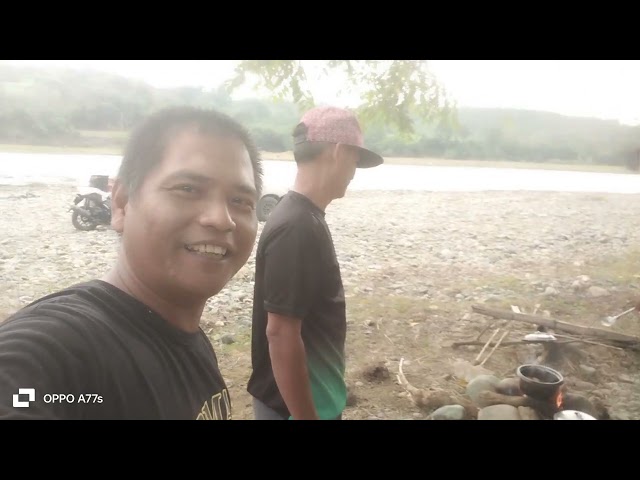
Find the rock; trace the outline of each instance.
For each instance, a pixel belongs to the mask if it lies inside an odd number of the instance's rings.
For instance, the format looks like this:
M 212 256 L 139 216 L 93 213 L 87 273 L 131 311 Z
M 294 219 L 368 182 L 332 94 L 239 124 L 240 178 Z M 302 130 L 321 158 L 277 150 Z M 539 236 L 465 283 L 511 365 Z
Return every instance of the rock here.
M 588 398 L 582 395 L 573 393 L 564 393 L 562 399 L 562 408 L 565 410 L 577 410 L 598 418 L 599 414 L 595 407 Z
M 355 382 L 355 386 L 357 387 L 361 387 L 364 386 L 364 383 L 360 381 L 356 381 L 358 382 Z
M 222 327 L 226 324 L 222 321 L 216 321 L 215 324 L 215 326 L 220 327 Z
M 220 339 L 220 340 L 223 344 L 227 344 L 227 345 L 235 343 L 235 339 L 234 339 L 233 335 L 229 334 L 224 334 Z
M 580 369 L 581 373 L 585 378 L 590 379 L 594 378 L 596 374 L 596 369 L 592 367 L 585 365 L 580 365 Z
M 488 390 L 495 392 L 497 387 L 501 380 L 493 375 L 479 375 L 469 382 L 466 388 L 466 393 L 476 405 L 479 403 L 479 399 L 478 395 L 483 392 Z
M 601 287 L 595 286 L 593 286 L 588 289 L 590 296 L 595 297 L 602 297 L 609 296 L 610 294 L 607 290 Z
M 502 301 L 502 297 L 498 295 L 492 294 L 490 295 L 489 295 L 485 298 L 483 303 L 489 303 L 498 302 Z
M 544 294 L 542 295 L 547 296 L 554 296 L 558 294 L 559 292 L 554 287 L 548 286 L 545 290 Z
M 521 419 L 524 420 L 540 420 L 540 418 L 537 412 L 533 409 L 529 407 L 518 407 L 518 413 Z
M 632 420 L 632 419 L 628 413 L 624 411 L 620 410 L 620 411 L 615 410 L 610 413 L 610 419 L 613 420 Z
M 482 408 L 478 413 L 478 420 L 521 420 L 519 413 L 517 408 L 510 405 L 494 405 Z
M 594 391 L 597 387 L 595 384 L 577 379 L 569 378 L 566 382 L 567 385 L 575 389 L 579 390 L 588 391 Z
M 428 419 L 433 420 L 463 420 L 465 417 L 465 409 L 460 405 L 448 405 L 439 408 L 433 412 L 428 416 Z
M 579 281 L 577 280 L 573 282 L 571 288 L 573 289 L 571 290 L 578 291 L 583 290 L 585 287 L 586 286 Z
M 624 374 L 620 374 L 617 379 L 621 382 L 628 383 L 632 383 L 630 384 L 636 383 L 634 379 L 629 376 Z
M 446 249 L 444 249 L 440 251 L 440 256 L 445 259 L 451 259 L 456 256 L 455 255 L 451 250 L 444 248 Z
M 501 380 L 496 387 L 496 392 L 505 395 L 518 396 L 523 395 L 520 389 L 520 382 L 519 378 L 513 377 Z

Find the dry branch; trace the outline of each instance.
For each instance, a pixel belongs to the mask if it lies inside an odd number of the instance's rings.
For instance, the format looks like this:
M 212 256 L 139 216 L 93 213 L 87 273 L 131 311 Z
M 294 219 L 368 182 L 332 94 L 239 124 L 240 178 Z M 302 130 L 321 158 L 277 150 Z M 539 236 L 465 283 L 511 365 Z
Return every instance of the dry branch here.
M 481 305 L 475 305 L 471 307 L 474 312 L 495 318 L 505 319 L 543 326 L 554 330 L 567 332 L 578 335 L 597 338 L 603 342 L 619 347 L 636 349 L 640 350 L 640 337 L 631 336 L 598 328 L 581 326 L 535 315 L 524 314 L 508 311 L 489 308 Z
M 509 334 L 510 330 L 506 330 L 497 342 L 493 347 L 489 354 L 488 354 L 480 364 L 480 366 L 483 366 L 492 355 L 508 334 Z
M 456 348 L 462 346 L 476 346 L 485 345 L 485 342 L 473 341 L 463 341 L 459 342 L 453 342 L 451 345 L 452 348 Z M 526 344 L 533 343 L 545 343 L 542 341 L 537 341 L 533 342 L 523 340 L 519 341 L 511 341 L 503 342 L 499 345 L 504 346 L 509 346 Z M 489 345 L 492 346 L 496 344 L 494 343 Z
M 402 367 L 405 359 L 401 358 L 399 364 L 397 378 L 398 383 L 402 386 L 409 395 L 411 402 L 419 408 L 431 412 L 443 406 L 457 404 L 464 407 L 466 418 L 476 418 L 478 410 L 476 406 L 469 400 L 455 393 L 451 394 L 440 389 L 431 389 L 425 390 L 419 389 L 410 384 L 403 373 Z

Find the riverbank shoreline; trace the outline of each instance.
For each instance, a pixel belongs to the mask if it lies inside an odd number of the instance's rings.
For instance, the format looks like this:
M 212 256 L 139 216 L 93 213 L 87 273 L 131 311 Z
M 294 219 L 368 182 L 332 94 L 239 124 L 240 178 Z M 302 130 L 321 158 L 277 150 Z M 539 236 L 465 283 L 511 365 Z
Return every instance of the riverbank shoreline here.
M 385 157 L 385 164 L 396 165 L 451 167 L 462 167 L 525 169 L 559 171 L 628 174 L 637 173 L 620 166 L 593 164 L 575 164 L 558 161 L 540 162 L 523 162 L 502 160 L 472 159 L 465 160 L 437 158 L 393 157 Z M 50 154 L 61 155 L 90 155 L 121 156 L 123 150 L 121 146 L 101 146 L 97 147 L 71 146 L 57 146 L 10 144 L 0 144 L 0 153 Z M 262 159 L 276 161 L 294 161 L 292 152 L 270 152 L 262 151 Z

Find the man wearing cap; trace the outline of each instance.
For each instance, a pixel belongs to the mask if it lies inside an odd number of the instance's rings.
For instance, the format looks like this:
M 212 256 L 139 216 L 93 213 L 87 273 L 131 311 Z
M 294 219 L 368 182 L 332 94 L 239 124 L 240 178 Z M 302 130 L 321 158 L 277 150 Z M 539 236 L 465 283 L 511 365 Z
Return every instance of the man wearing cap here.
M 363 135 L 355 115 L 348 110 L 332 107 L 317 107 L 307 112 L 294 130 L 294 155 L 297 165 L 297 175 L 293 186 L 271 213 L 265 225 L 257 246 L 252 333 L 252 373 L 246 390 L 253 396 L 255 418 L 259 420 L 276 419 L 340 419 L 346 405 L 347 393 L 344 379 L 346 326 L 345 300 L 341 274 L 329 228 L 325 220 L 325 210 L 332 201 L 344 196 L 357 168 L 375 167 L 383 163 L 383 157 L 364 148 Z

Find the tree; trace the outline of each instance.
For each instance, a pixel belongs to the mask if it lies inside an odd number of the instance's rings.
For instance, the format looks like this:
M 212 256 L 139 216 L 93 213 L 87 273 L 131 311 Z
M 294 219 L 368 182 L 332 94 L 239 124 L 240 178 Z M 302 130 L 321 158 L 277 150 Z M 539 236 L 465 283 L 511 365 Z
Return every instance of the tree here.
M 360 91 L 361 103 L 356 109 L 363 123 L 376 123 L 381 122 L 388 126 L 395 127 L 401 135 L 410 135 L 414 133 L 414 121 L 418 119 L 424 122 L 456 127 L 457 123 L 454 103 L 449 99 L 445 90 L 428 68 L 426 61 L 399 60 L 387 61 L 368 60 L 362 61 L 331 60 L 326 62 L 322 74 L 326 76 L 342 72 L 347 75 L 349 91 Z M 293 101 L 302 109 L 307 109 L 315 104 L 313 95 L 309 88 L 307 79 L 308 73 L 300 60 L 244 60 L 237 66 L 234 76 L 226 83 L 227 91 L 232 92 L 252 79 L 256 80 L 256 87 L 269 89 L 277 99 Z

